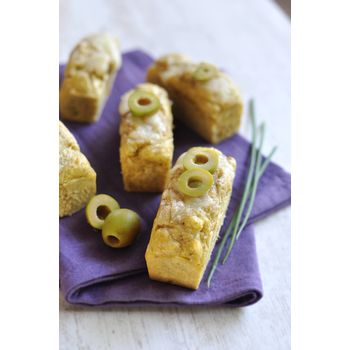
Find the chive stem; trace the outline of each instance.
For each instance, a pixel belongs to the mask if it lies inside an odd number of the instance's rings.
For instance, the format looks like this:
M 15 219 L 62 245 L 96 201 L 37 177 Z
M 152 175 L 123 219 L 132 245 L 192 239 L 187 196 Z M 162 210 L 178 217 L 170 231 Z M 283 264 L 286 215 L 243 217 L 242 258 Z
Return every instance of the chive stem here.
M 211 281 L 211 280 L 216 269 L 224 247 L 226 242 L 233 227 L 237 219 L 237 215 L 238 211 L 235 211 L 232 220 L 229 225 L 225 232 L 225 233 L 220 243 L 219 248 L 214 259 L 213 263 L 207 278 L 207 286 L 209 289 Z
M 243 194 L 241 203 L 237 211 L 236 210 L 231 222 L 224 235 L 217 252 L 208 276 L 207 281 L 207 286 L 209 287 L 213 275 L 215 271 L 223 249 L 232 229 L 237 231 L 238 226 L 243 210 L 242 202 L 245 202 L 249 194 L 250 189 L 253 176 L 256 159 L 256 146 L 255 148 L 256 140 L 256 124 L 254 100 L 249 100 L 249 114 L 251 118 L 252 124 L 252 138 L 251 155 L 251 159 L 248 172 L 247 179 Z
M 251 117 L 253 127 L 252 130 L 252 140 L 251 159 L 248 171 L 247 179 L 240 204 L 238 208 L 238 213 L 233 228 L 233 236 L 235 236 L 237 232 L 238 228 L 244 208 L 246 202 L 249 196 L 249 194 L 253 181 L 254 177 L 253 177 L 256 164 L 257 149 L 256 148 L 256 122 L 255 113 L 254 102 L 255 101 L 251 100 L 249 106 L 250 117 Z
M 261 177 L 265 171 L 267 167 L 270 162 L 272 157 L 278 148 L 279 147 L 275 146 L 273 148 L 265 159 L 261 166 L 259 170 L 259 176 Z
M 248 209 L 253 205 L 252 196 L 256 197 L 255 196 L 258 180 L 259 182 L 259 171 L 261 164 L 261 159 L 263 143 L 265 135 L 265 124 L 263 123 L 260 127 L 260 137 L 259 144 L 257 152 L 257 158 L 253 170 L 253 177 L 251 183 L 250 181 L 248 192 L 250 192 L 250 198 L 246 198 L 242 198 L 240 206 L 242 209 L 242 214 L 247 202 L 250 199 Z M 225 255 L 223 259 L 222 264 L 226 262 L 231 252 L 235 240 L 239 233 L 239 226 L 242 230 L 242 225 L 240 225 L 240 220 L 237 220 L 234 229 Z M 248 220 L 246 214 L 244 221 Z M 248 185 L 248 179 L 247 182 Z
M 259 181 L 261 177 L 265 171 L 269 163 L 274 152 L 276 151 L 277 147 L 273 147 L 275 148 L 270 153 L 270 157 L 265 159 L 268 160 L 263 163 L 267 165 L 264 168 L 261 164 L 258 173 L 256 177 L 256 181 L 254 181 L 252 189 L 251 194 L 249 205 L 246 211 L 245 216 L 243 220 L 237 233 L 237 239 L 239 238 L 241 233 L 245 227 L 247 223 L 251 213 L 255 199 L 256 194 Z
M 237 210 L 236 209 L 228 227 L 225 232 L 208 275 L 207 282 L 208 289 L 210 284 L 228 238 L 230 238 L 230 242 L 223 260 L 222 265 L 226 262 L 232 250 L 234 242 L 238 239 L 241 233 L 245 227 L 249 219 L 253 207 L 258 186 L 260 179 L 265 172 L 277 148 L 275 145 L 263 162 L 262 159 L 262 150 L 265 133 L 265 125 L 263 122 L 260 127 L 260 136 L 258 150 L 255 146 L 256 142 L 256 122 L 254 105 L 254 101 L 250 99 L 249 106 L 249 112 L 252 122 L 252 136 L 251 159 L 246 182 L 241 201 Z M 242 221 L 241 218 L 247 202 L 249 202 Z

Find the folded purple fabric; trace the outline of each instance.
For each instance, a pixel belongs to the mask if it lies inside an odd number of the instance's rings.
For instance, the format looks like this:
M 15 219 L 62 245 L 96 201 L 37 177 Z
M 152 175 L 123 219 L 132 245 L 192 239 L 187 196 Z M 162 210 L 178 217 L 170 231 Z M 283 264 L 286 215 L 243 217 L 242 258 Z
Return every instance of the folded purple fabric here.
M 94 230 L 86 222 L 84 209 L 72 216 L 60 219 L 60 287 L 68 303 L 88 305 L 157 305 L 161 304 L 184 305 L 207 305 L 224 304 L 238 307 L 256 303 L 262 296 L 262 286 L 258 266 L 252 222 L 290 204 L 290 175 L 274 163 L 270 165 L 261 180 L 250 222 L 235 245 L 227 264 L 219 265 L 209 290 L 206 285 L 206 275 L 197 291 L 153 281 L 148 278 L 144 256 L 150 233 L 160 200 L 160 194 L 127 193 L 123 189 L 119 158 L 118 105 L 122 94 L 144 80 L 146 69 L 153 61 L 151 57 L 140 51 L 132 51 L 123 55 L 123 65 L 117 76 L 111 95 L 106 105 L 100 120 L 94 124 L 83 124 L 64 122 L 77 139 L 82 151 L 86 155 L 97 174 L 97 193 L 106 193 L 115 197 L 122 207 L 130 208 L 138 212 L 142 218 L 142 231 L 136 242 L 132 246 L 122 249 L 113 249 L 103 244 L 100 232 Z M 249 161 L 250 144 L 241 136 L 237 135 L 216 146 L 225 154 L 234 156 L 237 161 L 237 171 L 232 198 L 227 213 L 227 217 L 221 232 L 224 231 L 242 194 Z M 177 121 L 174 132 L 175 142 L 174 161 L 182 153 L 192 146 L 209 146 L 204 140 Z M 60 66 L 60 79 L 65 67 Z

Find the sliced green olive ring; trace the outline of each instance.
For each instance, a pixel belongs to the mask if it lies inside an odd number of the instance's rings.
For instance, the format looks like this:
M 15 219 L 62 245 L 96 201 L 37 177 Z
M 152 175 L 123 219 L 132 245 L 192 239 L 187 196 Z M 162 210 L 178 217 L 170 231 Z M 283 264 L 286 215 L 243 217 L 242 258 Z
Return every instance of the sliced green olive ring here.
M 141 220 L 138 214 L 132 210 L 122 208 L 124 209 L 117 209 L 110 213 L 106 219 L 102 227 L 102 236 L 104 243 L 113 248 L 120 248 L 125 247 L 131 244 L 139 233 L 141 225 Z
M 213 176 L 210 172 L 204 169 L 198 168 L 196 169 L 187 170 L 183 173 L 182 173 L 178 179 L 178 187 L 181 192 L 189 196 L 194 197 L 198 197 L 203 195 L 208 192 L 212 185 L 214 181 Z
M 160 102 L 157 96 L 152 93 L 138 90 L 133 92 L 130 96 L 128 100 L 128 105 L 130 110 L 133 115 L 138 117 L 151 115 L 158 111 L 160 107 Z
M 198 81 L 207 81 L 213 78 L 217 73 L 217 68 L 214 66 L 210 64 L 206 63 L 200 63 L 197 68 L 193 74 L 193 78 Z
M 119 203 L 115 199 L 108 195 L 104 194 L 100 194 L 91 198 L 91 199 L 87 205 L 85 210 L 88 223 L 93 227 L 97 229 L 101 229 L 107 216 L 114 210 L 120 208 Z
M 218 166 L 219 158 L 218 153 L 211 149 L 207 149 L 196 147 L 188 150 L 183 159 L 183 164 L 185 168 L 189 170 L 199 168 L 207 170 L 211 173 L 215 172 Z

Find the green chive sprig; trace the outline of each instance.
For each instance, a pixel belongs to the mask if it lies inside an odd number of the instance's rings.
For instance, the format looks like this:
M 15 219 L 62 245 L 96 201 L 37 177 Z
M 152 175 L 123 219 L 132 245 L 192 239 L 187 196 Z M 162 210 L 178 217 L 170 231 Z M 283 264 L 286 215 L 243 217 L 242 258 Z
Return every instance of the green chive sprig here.
M 256 147 L 257 132 L 254 101 L 250 99 L 249 106 L 249 113 L 252 124 L 252 144 L 251 148 L 249 169 L 241 201 L 227 229 L 224 234 L 208 275 L 207 281 L 207 285 L 209 288 L 213 276 L 227 241 L 230 237 L 230 241 L 226 253 L 222 262 L 224 264 L 227 260 L 232 250 L 234 242 L 238 239 L 240 235 L 247 223 L 252 210 L 259 182 L 260 179 L 266 170 L 277 147 L 273 148 L 263 163 L 262 160 L 262 150 L 265 133 L 265 125 L 264 123 L 259 127 L 260 135 L 258 150 Z M 242 215 L 245 210 L 244 218 L 242 220 Z M 248 203 L 248 207 L 246 208 L 247 203 Z
M 246 213 L 244 219 L 241 224 L 237 233 L 237 239 L 239 238 L 241 233 L 246 225 L 252 211 L 255 198 L 258 185 L 260 179 L 267 167 L 270 162 L 273 155 L 277 149 L 276 145 L 271 151 L 270 153 L 263 164 L 260 164 L 259 169 L 259 173 L 257 177 L 256 175 L 256 180 L 253 184 L 253 187 L 251 193 L 251 197 L 248 208 L 247 207 Z

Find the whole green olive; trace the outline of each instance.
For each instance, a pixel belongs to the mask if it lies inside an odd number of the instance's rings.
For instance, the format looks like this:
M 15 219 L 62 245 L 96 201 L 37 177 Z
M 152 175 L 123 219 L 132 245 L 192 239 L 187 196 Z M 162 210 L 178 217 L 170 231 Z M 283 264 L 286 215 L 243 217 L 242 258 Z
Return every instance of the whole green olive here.
M 139 233 L 141 225 L 141 220 L 138 214 L 132 210 L 123 208 L 124 209 L 116 209 L 109 214 L 106 219 L 102 227 L 102 237 L 105 243 L 109 246 L 115 248 L 120 248 L 125 247 L 131 244 Z

